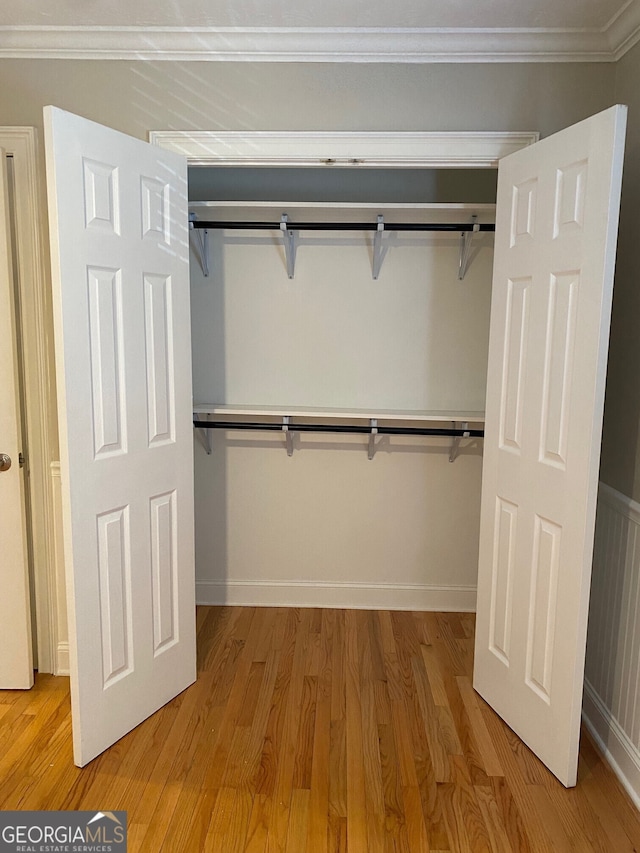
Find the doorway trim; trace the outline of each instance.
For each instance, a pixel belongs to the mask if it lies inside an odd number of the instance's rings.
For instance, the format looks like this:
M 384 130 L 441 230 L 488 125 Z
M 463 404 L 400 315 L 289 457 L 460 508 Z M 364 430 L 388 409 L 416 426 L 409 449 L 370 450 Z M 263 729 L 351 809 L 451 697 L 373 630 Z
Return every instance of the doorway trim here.
M 54 548 L 55 530 L 50 465 L 56 432 L 50 377 L 51 314 L 47 267 L 44 250 L 46 230 L 42 212 L 45 208 L 39 180 L 37 134 L 34 127 L 0 127 L 0 146 L 13 161 L 15 234 L 17 249 L 16 265 L 20 302 L 26 414 L 26 441 L 29 454 L 27 488 L 31 509 L 30 536 L 32 545 L 36 623 L 37 669 L 42 672 L 55 672 L 55 654 L 57 615 L 54 602 L 54 591 L 56 582 Z
M 500 159 L 534 143 L 540 138 L 538 132 L 336 132 L 260 131 L 256 132 L 224 131 L 150 131 L 150 143 L 186 156 L 189 166 L 235 167 L 318 168 L 323 166 L 351 168 L 435 168 L 478 169 L 497 168 Z M 464 586 L 349 584 L 291 581 L 279 582 L 271 580 L 227 581 L 196 581 L 197 601 L 204 604 L 232 603 L 238 605 L 251 605 L 257 602 L 298 606 L 328 606 L 340 600 L 342 606 L 377 607 L 392 595 L 397 609 L 410 609 L 419 601 L 419 608 L 475 611 L 476 585 Z
M 149 131 L 149 143 L 186 155 L 189 166 L 276 166 L 307 167 L 318 166 L 380 168 L 496 168 L 499 159 L 540 140 L 538 132 L 338 132 L 313 131 Z

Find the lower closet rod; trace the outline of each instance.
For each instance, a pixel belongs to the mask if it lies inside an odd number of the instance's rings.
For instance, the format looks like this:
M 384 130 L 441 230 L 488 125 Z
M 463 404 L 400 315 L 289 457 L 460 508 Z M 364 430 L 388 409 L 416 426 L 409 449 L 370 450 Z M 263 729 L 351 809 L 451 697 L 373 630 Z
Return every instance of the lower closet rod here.
M 385 223 L 384 231 L 436 231 L 469 232 L 475 231 L 488 232 L 495 232 L 495 224 L 484 223 L 480 224 L 473 223 L 394 223 Z M 329 231 L 336 230 L 379 231 L 378 224 L 369 222 L 303 222 L 297 223 L 289 221 L 286 225 L 287 230 L 293 231 L 308 230 Z M 216 221 L 194 220 L 189 224 L 196 229 L 222 229 L 271 230 L 280 231 L 282 222 L 273 223 L 261 221 Z
M 377 426 L 377 434 L 400 435 L 414 435 L 456 437 L 484 437 L 484 430 L 478 429 L 432 428 L 384 426 Z M 294 424 L 290 423 L 286 425 L 290 432 L 348 433 L 370 434 L 372 430 L 371 426 L 362 425 L 328 424 L 312 424 L 306 423 Z M 193 420 L 193 426 L 202 429 L 251 430 L 283 431 L 283 423 L 234 422 L 198 420 Z

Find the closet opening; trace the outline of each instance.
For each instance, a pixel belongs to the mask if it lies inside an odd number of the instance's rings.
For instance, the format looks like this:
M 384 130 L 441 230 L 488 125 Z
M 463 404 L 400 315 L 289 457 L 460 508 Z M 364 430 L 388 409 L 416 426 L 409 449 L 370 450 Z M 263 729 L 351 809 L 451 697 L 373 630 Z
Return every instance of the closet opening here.
M 475 610 L 484 408 L 494 234 L 486 230 L 473 234 L 463 280 L 458 279 L 463 244 L 460 231 L 393 231 L 393 223 L 495 223 L 497 169 L 371 168 L 327 165 L 319 168 L 189 167 L 190 213 L 201 220 L 274 223 L 337 222 L 384 222 L 384 230 L 302 230 L 297 233 L 293 268 L 284 237 L 288 228 L 209 229 L 205 241 L 191 239 L 191 293 L 194 417 L 216 422 L 217 429 L 195 430 L 196 598 L 199 604 L 230 604 Z M 264 431 L 242 429 L 247 422 L 265 424 Z M 294 428 L 312 420 L 318 431 Z

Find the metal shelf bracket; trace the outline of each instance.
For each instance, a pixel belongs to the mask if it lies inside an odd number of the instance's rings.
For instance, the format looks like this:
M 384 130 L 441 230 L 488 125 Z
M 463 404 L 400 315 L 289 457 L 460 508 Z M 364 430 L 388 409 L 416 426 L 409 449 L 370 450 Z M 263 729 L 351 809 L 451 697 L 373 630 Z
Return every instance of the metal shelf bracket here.
M 285 252 L 287 271 L 289 279 L 293 279 L 295 271 L 296 245 L 296 232 L 288 228 L 288 216 L 285 212 L 281 217 L 280 228 L 282 233 Z
M 290 416 L 283 416 L 282 421 L 282 429 L 285 434 L 287 454 L 290 458 L 293 454 L 294 447 L 293 440 L 293 433 L 290 429 Z
M 189 230 L 190 236 L 195 240 L 204 276 L 209 278 L 209 235 L 207 229 L 196 229 L 194 225 L 198 215 L 194 212 L 189 212 Z
M 385 227 L 384 222 L 384 216 L 378 214 L 377 219 L 377 229 L 374 236 L 372 274 L 373 280 L 377 280 L 379 276 L 384 255 L 383 250 L 382 239 Z
M 471 252 L 474 235 L 479 232 L 480 226 L 477 220 L 477 216 L 473 214 L 472 219 L 473 227 L 471 231 L 466 231 L 461 233 L 460 255 L 458 277 L 459 280 L 463 280 L 466 273 Z
M 370 432 L 368 444 L 368 459 L 371 460 L 374 458 L 375 452 L 375 440 L 378 433 L 378 424 L 377 419 L 370 419 L 371 432 Z
M 211 455 L 212 449 L 210 430 L 202 428 L 198 428 L 197 433 L 204 448 L 207 454 L 207 455 Z
M 461 422 L 461 429 L 465 431 L 462 436 L 453 436 L 449 456 L 449 462 L 453 463 L 458 455 L 461 438 L 466 438 L 470 437 L 469 431 L 469 426 L 468 422 Z M 453 428 L 457 430 L 457 422 L 453 422 Z

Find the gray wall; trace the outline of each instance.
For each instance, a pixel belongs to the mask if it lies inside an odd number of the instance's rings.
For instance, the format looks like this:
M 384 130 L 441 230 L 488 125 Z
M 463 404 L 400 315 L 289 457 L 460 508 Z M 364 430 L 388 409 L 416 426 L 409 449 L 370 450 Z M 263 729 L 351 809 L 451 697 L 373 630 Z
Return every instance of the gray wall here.
M 612 104 L 616 68 L 609 64 L 548 64 L 420 65 L 205 63 L 37 60 L 4 60 L 0 62 L 0 125 L 42 125 L 41 106 L 51 103 L 144 139 L 150 129 L 165 129 L 426 130 L 539 130 L 544 136 Z
M 622 200 L 614 295 L 601 467 L 601 480 L 629 497 L 640 500 L 640 226 L 640 47 L 639 44 L 616 64 L 615 100 L 629 105 L 628 126 L 622 192 Z

